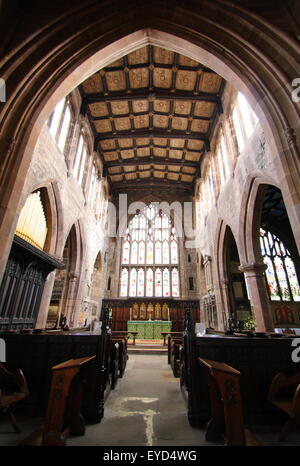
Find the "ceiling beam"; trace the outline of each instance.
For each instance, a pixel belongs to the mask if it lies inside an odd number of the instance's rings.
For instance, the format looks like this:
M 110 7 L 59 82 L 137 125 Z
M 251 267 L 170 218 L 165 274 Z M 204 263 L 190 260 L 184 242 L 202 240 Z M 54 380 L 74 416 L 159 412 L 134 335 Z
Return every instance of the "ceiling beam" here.
M 143 130 L 140 130 L 120 132 L 116 132 L 113 134 L 112 132 L 104 133 L 97 133 L 96 140 L 98 143 L 103 140 L 116 139 L 122 139 L 126 138 L 130 139 L 135 138 L 148 138 L 153 139 L 153 138 L 176 139 L 185 139 L 200 140 L 206 143 L 208 142 L 208 138 L 206 133 L 197 133 L 199 132 L 192 133 L 188 133 L 185 131 L 179 131 L 173 130 L 169 131 L 156 129 L 152 131 L 147 129 Z
M 198 168 L 199 164 L 198 162 L 191 162 L 184 160 L 182 161 L 174 159 L 168 159 L 157 157 L 138 157 L 140 158 L 129 159 L 118 161 L 110 161 L 104 163 L 106 169 L 107 168 L 118 166 L 121 167 L 127 166 L 146 165 L 163 165 L 178 166 L 185 167 Z
M 190 152 L 200 154 L 203 152 L 203 148 L 199 149 L 193 149 L 186 147 L 182 147 L 166 146 L 156 144 L 152 144 L 152 149 L 159 148 L 166 150 L 180 150 L 184 152 Z M 125 148 L 120 148 L 104 149 L 102 153 L 119 152 L 123 150 L 130 150 L 148 148 L 150 144 L 144 145 L 140 145 L 136 144 L 136 145 L 129 146 Z
M 195 102 L 200 101 L 210 102 L 218 104 L 220 101 L 219 95 L 215 93 L 200 92 L 196 93 L 188 91 L 178 91 L 170 92 L 164 90 L 156 89 L 153 92 L 146 89 L 140 89 L 142 90 L 118 91 L 107 93 L 95 93 L 85 94 L 83 98 L 86 104 L 101 102 L 106 102 L 118 100 L 152 100 L 182 100 Z
M 91 116 L 91 120 L 93 121 L 97 121 L 106 120 L 110 118 L 130 118 L 131 116 L 132 115 L 137 117 L 140 116 L 144 116 L 149 115 L 150 111 L 147 111 L 143 112 L 135 112 L 119 115 L 111 115 L 101 116 L 99 117 Z M 188 118 L 191 116 L 189 115 L 185 115 L 177 113 L 174 114 L 170 112 L 166 114 L 167 113 L 159 112 L 155 111 L 154 114 L 160 116 L 169 116 L 183 118 Z M 193 120 L 212 121 L 212 117 L 205 117 L 197 116 L 193 115 Z
M 168 186 L 175 188 L 181 189 L 183 188 L 193 192 L 194 186 L 193 182 L 188 183 L 188 182 L 177 181 L 166 179 L 159 179 L 150 177 L 145 179 L 135 180 L 130 181 L 126 180 L 122 182 L 111 182 L 111 189 L 121 190 L 132 189 L 142 189 L 145 187 L 153 186 L 162 188 Z

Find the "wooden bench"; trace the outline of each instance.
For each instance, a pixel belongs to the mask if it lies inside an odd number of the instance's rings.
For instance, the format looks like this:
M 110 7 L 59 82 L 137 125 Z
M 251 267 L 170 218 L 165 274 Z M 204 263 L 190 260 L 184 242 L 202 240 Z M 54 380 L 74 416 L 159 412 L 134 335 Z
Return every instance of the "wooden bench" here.
M 119 353 L 120 347 L 118 342 L 113 340 L 112 340 L 111 344 L 110 365 L 111 385 L 111 389 L 113 389 L 116 387 L 119 375 Z
M 180 348 L 182 344 L 182 338 L 171 338 L 170 343 L 170 363 L 173 373 L 174 377 L 179 377 L 180 375 Z
M 113 331 L 112 334 L 113 337 L 126 337 L 128 341 L 130 339 L 129 335 L 132 335 L 133 343 L 131 344 L 135 345 L 135 340 L 138 333 L 138 331 Z
M 167 342 L 168 350 L 168 364 L 171 364 L 171 345 L 172 339 L 182 340 L 182 332 L 168 332 L 168 344 Z
M 270 387 L 268 395 L 268 400 L 288 418 L 282 429 L 279 437 L 280 441 L 284 441 L 291 427 L 294 425 L 300 426 L 300 372 L 294 376 L 288 377 L 281 372 L 274 377 L 274 378 Z
M 66 438 L 70 435 L 84 435 L 85 431 L 85 426 L 83 418 L 80 411 L 83 392 L 83 385 L 85 381 L 86 369 L 90 362 L 94 360 L 97 356 L 91 356 L 82 358 L 72 359 L 56 366 L 52 367 L 52 374 L 50 391 L 46 416 L 43 426 L 34 431 L 29 437 L 22 441 L 20 445 L 66 446 Z
M 182 336 L 182 332 L 174 332 L 168 331 L 170 332 L 161 332 L 161 334 L 163 337 L 163 345 L 166 346 L 166 340 L 167 336 L 178 336 L 178 337 Z
M 206 440 L 211 441 L 219 440 L 224 434 L 225 440 L 225 445 L 236 446 L 253 446 L 259 444 L 253 435 L 249 430 L 244 428 L 242 408 L 242 403 L 240 389 L 240 372 L 225 363 L 198 358 L 200 365 L 204 370 L 208 379 L 210 391 L 211 413 L 211 418 L 207 426 L 206 436 Z
M 122 378 L 124 374 L 128 358 L 127 343 L 127 338 L 118 337 L 113 335 L 112 340 L 114 342 L 119 344 L 119 356 L 118 373 L 118 377 Z
M 29 393 L 26 381 L 23 372 L 19 369 L 14 372 L 8 371 L 0 362 L 0 413 L 3 415 L 8 415 L 14 429 L 16 433 L 20 433 L 20 429 L 16 421 L 13 411 L 15 404 L 27 397 Z

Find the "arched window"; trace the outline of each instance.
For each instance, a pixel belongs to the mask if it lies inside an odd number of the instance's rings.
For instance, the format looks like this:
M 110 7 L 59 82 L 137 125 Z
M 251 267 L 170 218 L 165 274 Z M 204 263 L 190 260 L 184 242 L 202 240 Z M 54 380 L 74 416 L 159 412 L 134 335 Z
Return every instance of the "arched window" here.
M 251 136 L 258 121 L 258 119 L 256 115 L 248 103 L 246 99 L 242 93 L 238 93 L 236 103 L 233 110 L 232 114 L 232 118 L 239 151 L 241 153 L 245 145 L 246 140 Z
M 68 137 L 70 133 L 72 120 L 73 116 L 72 115 L 71 105 L 68 98 L 63 98 L 56 106 L 50 118 L 48 123 L 50 132 L 57 142 L 59 149 L 63 152 L 65 151 L 67 144 Z
M 178 297 L 180 293 L 179 288 L 178 255 L 178 243 L 175 229 L 168 215 L 151 204 L 141 212 L 138 212 L 129 223 L 123 243 L 121 260 L 120 295 L 123 297 L 130 296 L 145 297 Z
M 270 298 L 273 301 L 300 301 L 300 289 L 294 264 L 289 251 L 278 237 L 272 233 L 261 228 L 260 231 L 260 240 L 262 256 L 267 267 L 265 274 L 266 275 L 267 287 Z

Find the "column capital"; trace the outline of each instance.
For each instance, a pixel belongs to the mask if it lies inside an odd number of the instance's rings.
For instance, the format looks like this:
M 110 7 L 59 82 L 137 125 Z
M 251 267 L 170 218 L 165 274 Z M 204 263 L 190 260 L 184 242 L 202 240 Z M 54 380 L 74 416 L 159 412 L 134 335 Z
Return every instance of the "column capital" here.
M 254 262 L 252 263 L 248 263 L 242 264 L 238 267 L 241 272 L 246 273 L 253 273 L 259 275 L 263 274 L 266 269 L 267 269 L 267 265 L 264 263 Z

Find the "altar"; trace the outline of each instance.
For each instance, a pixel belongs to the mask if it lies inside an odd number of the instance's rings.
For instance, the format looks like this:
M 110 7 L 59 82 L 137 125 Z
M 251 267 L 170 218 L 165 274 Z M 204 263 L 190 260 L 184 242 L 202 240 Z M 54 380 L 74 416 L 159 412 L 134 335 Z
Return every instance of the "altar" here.
M 137 331 L 136 339 L 162 339 L 161 332 L 171 332 L 172 321 L 166 321 L 158 320 L 154 321 L 150 320 L 146 321 L 135 321 L 129 320 L 127 326 L 128 332 L 133 331 Z

